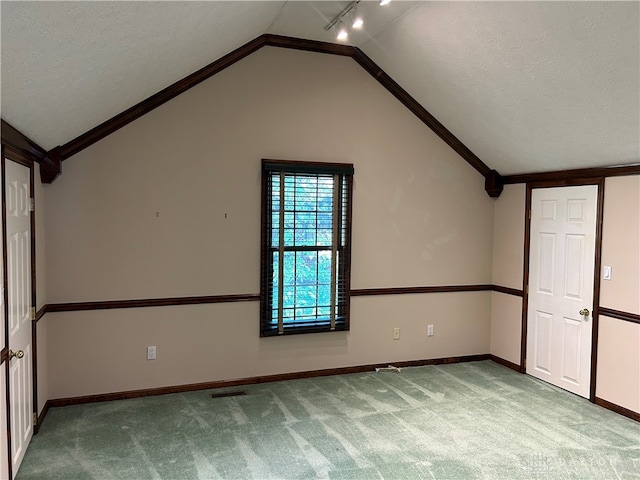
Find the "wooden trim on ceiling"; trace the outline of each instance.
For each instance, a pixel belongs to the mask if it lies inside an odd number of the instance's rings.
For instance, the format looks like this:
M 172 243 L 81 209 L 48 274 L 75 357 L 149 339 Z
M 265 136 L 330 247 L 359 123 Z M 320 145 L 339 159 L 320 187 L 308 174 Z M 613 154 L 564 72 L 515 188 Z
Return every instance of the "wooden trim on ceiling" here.
M 629 418 L 636 421 L 636 422 L 640 422 L 640 413 L 634 411 L 618 405 L 598 397 L 595 397 L 595 404 L 619 414 Z
M 604 307 L 599 307 L 598 314 L 599 312 L 599 316 L 604 316 L 633 323 L 640 324 L 640 315 L 628 312 L 612 309 Z
M 62 170 L 61 162 L 62 162 L 61 155 L 61 149 L 59 146 L 47 152 L 46 161 L 40 164 L 40 176 L 42 184 L 49 184 L 53 182 L 57 176 L 61 174 Z
M 60 159 L 64 160 L 72 156 L 163 104 L 249 55 L 265 45 L 264 37 L 260 36 L 195 72 L 167 87 L 155 94 L 86 132 L 78 137 L 66 143 L 60 147 Z
M 372 60 L 358 48 L 354 48 L 353 59 L 408 109 L 474 168 L 486 178 L 492 175 L 492 181 L 495 181 L 495 175 L 499 175 L 485 164 L 467 147 L 429 112 Z
M 352 46 L 299 38 L 290 37 L 271 34 L 265 34 L 261 36 L 264 46 L 270 46 L 300 50 L 321 53 L 353 57 L 356 49 Z
M 395 81 L 357 47 L 269 34 L 263 34 L 221 58 L 106 121 L 78 137 L 51 151 L 51 158 L 65 160 L 140 117 L 261 48 L 265 46 L 270 46 L 351 57 L 364 69 L 466 161 L 485 177 L 485 187 L 490 196 L 497 197 L 501 193 L 503 181 L 498 172 L 492 170 Z
M 466 161 L 485 177 L 485 190 L 492 197 L 499 197 L 505 184 L 524 183 L 540 181 L 590 178 L 640 174 L 640 164 L 511 175 L 502 176 L 496 171 L 491 169 L 385 72 L 357 47 L 270 34 L 263 34 L 235 50 L 197 71 L 180 80 L 61 146 L 56 147 L 48 152 L 6 122 L 2 119 L 2 142 L 15 151 L 14 157 L 23 156 L 39 163 L 42 183 L 51 183 L 61 172 L 61 162 L 74 155 L 124 126 L 263 47 L 269 46 L 351 57 L 375 79 Z
M 556 182 L 555 186 L 560 186 L 575 185 L 587 179 L 598 179 L 604 177 L 634 175 L 640 175 L 640 163 L 633 165 L 628 165 L 612 167 L 589 168 L 546 172 L 524 174 L 510 175 L 502 176 L 503 184 L 529 183 L 538 182 Z
M 489 360 L 489 354 L 473 355 L 409 361 L 392 362 L 326 369 L 261 376 L 174 386 L 92 395 L 49 400 L 51 407 L 57 407 L 80 404 L 127 399 L 193 391 L 214 389 L 292 380 L 375 371 L 376 368 L 384 368 L 391 365 L 401 368 L 420 366 L 448 364 Z
M 485 175 L 485 190 L 490 197 L 494 198 L 498 198 L 502 192 L 504 188 L 504 183 L 503 178 L 496 170 L 492 170 Z
M 59 157 L 55 157 L 56 149 L 48 153 L 41 147 L 16 129 L 3 119 L 1 121 L 1 137 L 2 143 L 6 148 L 5 154 L 10 155 L 12 160 L 26 165 L 36 162 L 40 164 L 40 175 L 42 183 L 51 183 L 61 172 L 61 165 Z
M 4 145 L 11 147 L 15 150 L 33 161 L 40 162 L 46 158 L 46 151 L 36 143 L 31 140 L 3 119 L 0 120 L 1 128 L 1 140 Z

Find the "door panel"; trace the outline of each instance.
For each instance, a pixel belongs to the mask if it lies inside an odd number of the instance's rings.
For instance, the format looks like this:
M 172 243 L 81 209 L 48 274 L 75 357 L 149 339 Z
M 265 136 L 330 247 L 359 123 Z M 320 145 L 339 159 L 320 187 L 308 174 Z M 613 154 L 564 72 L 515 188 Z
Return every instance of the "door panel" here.
M 7 274 L 8 322 L 9 326 L 8 337 L 8 346 L 12 351 L 22 353 L 9 360 L 10 415 L 11 423 L 11 449 L 12 471 L 15 476 L 21 463 L 33 433 L 33 359 L 31 343 L 32 328 L 31 313 L 31 253 L 30 170 L 26 167 L 8 160 L 5 163 L 7 258 Z
M 532 190 L 530 241 L 530 257 L 527 348 L 527 373 L 585 397 L 589 394 L 592 323 L 590 315 L 584 316 L 579 313 L 582 309 L 593 310 L 596 219 L 598 187 L 594 185 L 586 186 L 536 189 Z
M 537 311 L 536 316 L 535 343 L 536 347 L 535 358 L 536 359 L 535 368 L 545 374 L 549 374 L 551 369 L 551 351 L 550 347 L 551 343 L 552 325 L 552 316 L 544 312 Z
M 563 340 L 564 344 L 562 349 L 563 353 L 563 360 L 562 364 L 563 368 L 562 379 L 577 386 L 579 384 L 580 362 L 580 331 L 582 323 L 568 318 L 564 318 L 564 323 Z

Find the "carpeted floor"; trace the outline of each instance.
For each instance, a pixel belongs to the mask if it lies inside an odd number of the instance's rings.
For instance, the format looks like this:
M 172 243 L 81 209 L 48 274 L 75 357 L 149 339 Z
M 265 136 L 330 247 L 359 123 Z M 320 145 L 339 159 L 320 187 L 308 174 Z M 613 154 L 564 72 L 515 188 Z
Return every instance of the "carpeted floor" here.
M 212 390 L 51 409 L 38 435 L 34 437 L 18 474 L 17 480 L 44 479 L 236 479 L 240 478 L 323 479 L 640 479 L 640 424 L 526 375 L 521 375 L 490 361 L 410 368 L 397 372 L 365 373 L 246 386 L 247 395 L 211 399 Z

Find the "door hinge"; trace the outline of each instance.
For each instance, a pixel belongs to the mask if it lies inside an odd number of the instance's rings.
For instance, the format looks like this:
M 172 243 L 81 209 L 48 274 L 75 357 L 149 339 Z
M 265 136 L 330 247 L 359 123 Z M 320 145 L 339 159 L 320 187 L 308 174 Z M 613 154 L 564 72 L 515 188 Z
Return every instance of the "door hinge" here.
M 30 202 L 29 209 L 32 213 L 33 212 L 35 211 L 35 200 L 34 198 L 30 198 Z
M 36 312 L 35 307 L 31 307 L 30 310 L 31 320 L 36 320 Z
M 37 426 L 38 422 L 38 417 L 36 412 L 34 412 L 33 415 L 33 426 Z

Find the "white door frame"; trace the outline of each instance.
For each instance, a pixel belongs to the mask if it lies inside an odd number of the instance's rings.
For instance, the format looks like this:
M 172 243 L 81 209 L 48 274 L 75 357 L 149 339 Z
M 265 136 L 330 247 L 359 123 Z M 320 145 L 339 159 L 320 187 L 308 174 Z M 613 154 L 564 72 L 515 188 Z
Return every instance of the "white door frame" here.
M 527 182 L 525 209 L 525 237 L 523 279 L 524 290 L 522 310 L 521 347 L 521 356 L 520 369 L 521 373 L 526 373 L 527 347 L 528 303 L 529 297 L 528 293 L 529 285 L 531 230 L 531 205 L 533 189 L 571 186 L 594 185 L 598 186 L 595 247 L 593 306 L 592 318 L 593 324 L 592 329 L 590 390 L 589 399 L 593 404 L 595 400 L 597 361 L 597 350 L 599 323 L 599 314 L 601 271 L 602 233 L 605 177 L 585 179 L 578 178 L 554 181 L 532 182 Z

